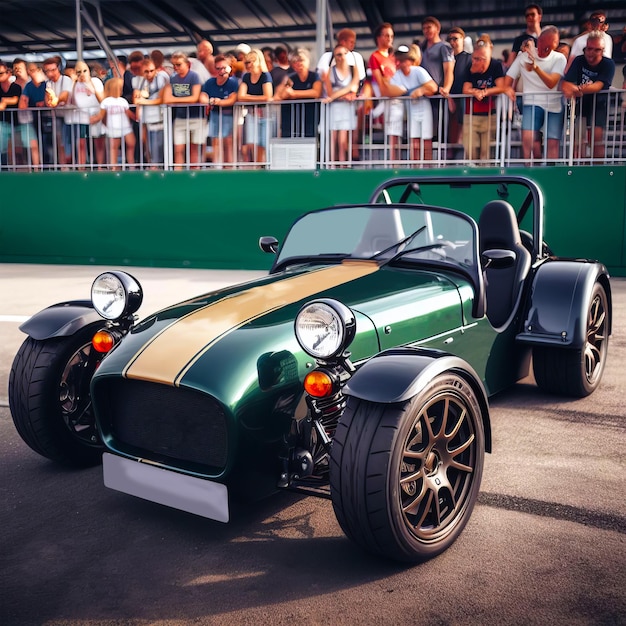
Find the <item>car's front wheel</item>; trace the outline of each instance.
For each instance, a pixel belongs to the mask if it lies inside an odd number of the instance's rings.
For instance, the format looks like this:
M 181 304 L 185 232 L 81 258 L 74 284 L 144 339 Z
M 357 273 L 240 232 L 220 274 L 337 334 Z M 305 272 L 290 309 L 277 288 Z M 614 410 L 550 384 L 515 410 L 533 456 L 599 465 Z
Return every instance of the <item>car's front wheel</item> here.
M 83 467 L 100 463 L 103 446 L 96 427 L 89 390 L 90 381 L 103 355 L 96 352 L 91 345 L 91 338 L 103 323 L 96 323 L 85 327 L 72 336 L 39 340 L 28 337 L 23 343 L 15 357 L 9 377 L 9 404 L 14 423 L 19 434 L 29 447 L 43 456 L 66 465 Z
M 340 420 L 332 446 L 330 471 L 332 501 L 337 518 L 346 535 L 368 551 L 400 561 L 417 562 L 432 558 L 447 549 L 458 537 L 469 519 L 478 495 L 482 475 L 485 442 L 482 414 L 475 392 L 463 377 L 451 372 L 436 376 L 424 390 L 410 400 L 394 404 L 381 404 L 350 398 L 346 410 Z
M 609 318 L 610 312 L 606 291 L 601 284 L 596 283 L 586 312 L 586 333 L 583 346 L 579 349 L 569 349 L 554 347 L 533 347 L 533 370 L 538 386 L 548 392 L 577 397 L 583 397 L 592 393 L 599 385 L 607 359 L 610 322 Z

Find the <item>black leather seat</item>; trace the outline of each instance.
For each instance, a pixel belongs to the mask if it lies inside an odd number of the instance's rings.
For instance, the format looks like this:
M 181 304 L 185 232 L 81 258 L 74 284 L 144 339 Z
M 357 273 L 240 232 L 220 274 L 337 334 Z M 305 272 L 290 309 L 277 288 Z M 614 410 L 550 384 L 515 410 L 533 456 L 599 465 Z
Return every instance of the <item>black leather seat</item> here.
M 485 260 L 484 253 L 500 260 L 485 264 L 484 272 L 486 287 L 486 314 L 492 326 L 499 328 L 507 326 L 519 304 L 525 279 L 529 271 L 531 263 L 531 255 L 522 243 L 515 213 L 511 205 L 504 200 L 495 200 L 486 204 L 482 211 L 479 221 L 480 250 L 481 259 Z M 495 251 L 502 251 L 509 254 L 503 254 Z

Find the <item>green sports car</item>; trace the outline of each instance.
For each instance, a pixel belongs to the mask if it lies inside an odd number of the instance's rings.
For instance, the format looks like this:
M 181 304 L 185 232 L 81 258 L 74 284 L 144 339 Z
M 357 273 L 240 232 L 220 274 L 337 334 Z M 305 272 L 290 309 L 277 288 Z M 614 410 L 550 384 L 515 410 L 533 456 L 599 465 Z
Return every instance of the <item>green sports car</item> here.
M 39 312 L 21 327 L 28 336 L 15 358 L 9 381 L 10 408 L 18 433 L 33 450 L 60 463 L 81 466 L 102 462 L 106 487 L 227 523 L 232 498 L 259 498 L 282 488 L 330 498 L 344 533 L 366 550 L 398 561 L 421 561 L 441 553 L 458 537 L 471 515 L 480 487 L 484 456 L 492 448 L 488 397 L 533 372 L 539 387 L 558 394 L 586 396 L 598 386 L 606 361 L 611 325 L 611 293 L 607 269 L 599 262 L 556 258 L 543 239 L 543 196 L 537 185 L 523 176 L 395 177 L 375 190 L 368 203 L 316 210 L 295 220 L 282 244 L 272 237 L 261 237 L 261 249 L 276 256 L 267 277 L 201 295 L 137 320 L 143 290 L 128 272 L 110 271 L 95 278 L 90 300 L 59 303 Z

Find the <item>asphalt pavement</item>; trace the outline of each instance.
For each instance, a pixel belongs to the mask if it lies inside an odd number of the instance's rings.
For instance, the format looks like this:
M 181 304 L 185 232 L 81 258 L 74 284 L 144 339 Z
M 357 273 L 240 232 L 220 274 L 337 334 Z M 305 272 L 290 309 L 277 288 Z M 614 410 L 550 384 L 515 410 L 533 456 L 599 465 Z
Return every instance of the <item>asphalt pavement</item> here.
M 283 493 L 254 505 L 235 507 L 230 524 L 221 524 L 105 489 L 99 467 L 78 471 L 65 470 L 33 453 L 17 435 L 7 405 L 7 381 L 12 359 L 23 338 L 17 326 L 30 315 L 54 302 L 88 297 L 91 283 L 102 268 L 0 264 L 0 626 L 43 625 L 308 624 L 568 624 L 626 624 L 626 379 L 622 370 L 626 357 L 626 279 L 612 279 L 614 324 L 607 367 L 600 388 L 588 398 L 575 400 L 553 397 L 539 391 L 531 377 L 491 400 L 494 451 L 486 457 L 481 494 L 470 522 L 457 542 L 444 554 L 420 566 L 400 566 L 365 555 L 342 535 L 329 501 Z M 132 268 L 147 294 L 140 314 L 219 286 L 259 276 L 260 272 Z

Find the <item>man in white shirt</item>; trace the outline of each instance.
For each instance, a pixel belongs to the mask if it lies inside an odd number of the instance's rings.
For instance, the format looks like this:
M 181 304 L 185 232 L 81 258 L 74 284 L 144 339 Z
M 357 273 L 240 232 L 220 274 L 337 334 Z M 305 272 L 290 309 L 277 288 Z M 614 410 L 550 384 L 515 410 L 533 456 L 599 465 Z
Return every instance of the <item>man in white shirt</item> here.
M 612 58 L 613 44 L 612 38 L 608 33 L 608 24 L 606 14 L 603 10 L 596 10 L 591 15 L 588 22 L 589 26 L 588 31 L 578 36 L 572 43 L 571 49 L 566 70 L 568 70 L 573 60 L 584 53 L 584 49 L 586 45 L 589 32 L 594 31 L 599 31 L 603 33 L 604 47 L 603 55 L 607 58 Z
M 203 85 L 209 78 L 217 76 L 214 59 L 214 50 L 213 45 L 206 39 L 200 41 L 197 45 L 197 58 L 189 58 L 190 65 L 190 69 L 198 74 Z
M 341 45 L 348 49 L 349 52 L 347 60 L 349 66 L 356 66 L 359 78 L 359 84 L 361 87 L 366 77 L 365 64 L 362 55 L 354 50 L 356 43 L 356 33 L 352 29 L 344 28 L 338 32 L 336 37 L 338 45 Z M 320 58 L 317 64 L 317 71 L 323 82 L 324 76 L 329 72 L 333 59 L 333 51 L 326 51 Z
M 506 92 L 514 103 L 517 97 L 512 85 L 522 76 L 523 109 L 522 126 L 522 149 L 524 160 L 541 159 L 540 131 L 546 121 L 547 147 L 547 156 L 549 160 L 558 160 L 563 127 L 563 106 L 558 82 L 563 78 L 566 62 L 565 56 L 555 50 L 559 43 L 559 32 L 556 26 L 545 26 L 538 37 L 537 46 L 530 40 L 525 43 L 506 74 L 505 79 Z

